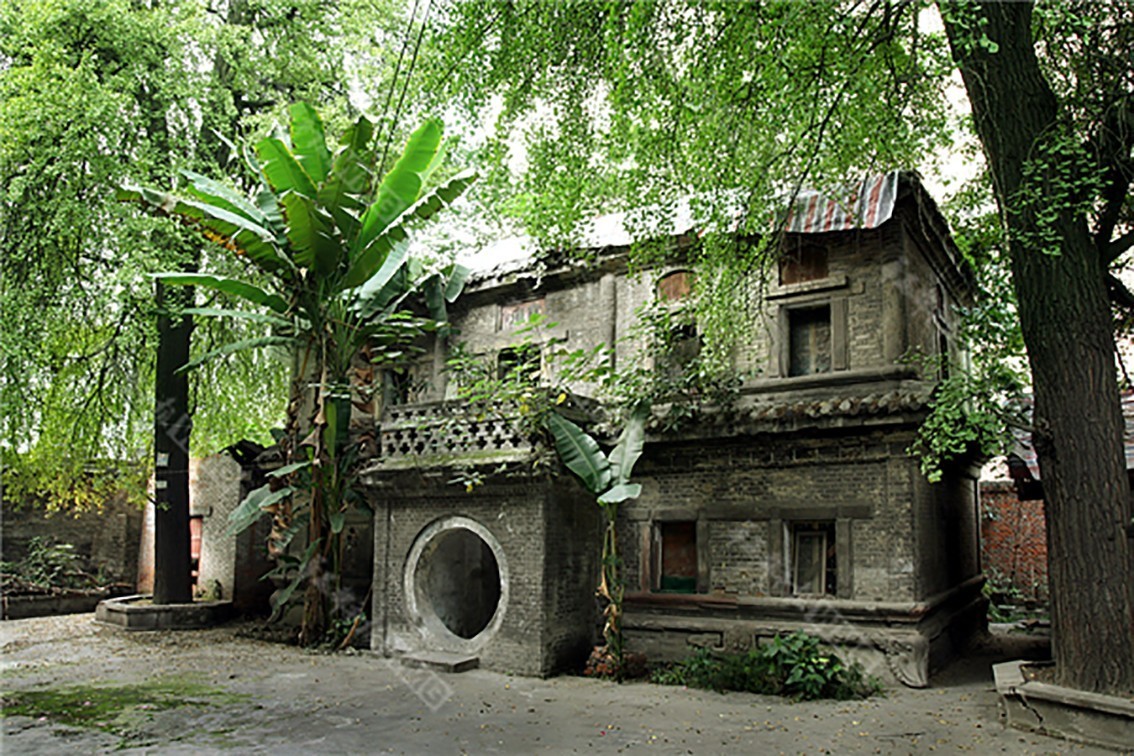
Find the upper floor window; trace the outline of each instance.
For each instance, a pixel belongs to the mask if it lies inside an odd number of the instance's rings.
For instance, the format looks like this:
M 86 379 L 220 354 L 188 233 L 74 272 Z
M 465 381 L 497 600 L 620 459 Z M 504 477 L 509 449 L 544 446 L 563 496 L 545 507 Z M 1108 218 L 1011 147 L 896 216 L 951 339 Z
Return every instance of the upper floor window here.
M 538 347 L 528 346 L 526 347 L 506 348 L 501 350 L 497 356 L 497 379 L 502 380 L 514 377 L 526 382 L 538 383 L 541 375 L 542 365 L 542 356 Z
M 658 300 L 665 302 L 677 302 L 683 300 L 691 294 L 694 280 L 694 275 L 692 271 L 683 270 L 670 273 L 665 276 L 657 283 Z
M 809 281 L 825 279 L 829 276 L 828 263 L 828 253 L 826 247 L 813 244 L 806 244 L 795 242 L 786 245 L 780 261 L 779 273 L 781 285 L 797 284 Z
M 689 324 L 672 326 L 662 352 L 657 359 L 656 365 L 661 374 L 677 380 L 687 375 L 689 368 L 699 359 L 702 348 L 702 338 L 695 325 Z
M 802 308 L 793 308 L 787 311 L 789 348 L 788 357 L 788 376 L 799 376 L 830 372 L 832 368 L 832 346 L 831 307 L 828 303 L 819 306 Z
M 536 316 L 546 315 L 546 303 L 544 298 L 500 306 L 500 320 L 499 331 L 511 330 L 528 324 Z

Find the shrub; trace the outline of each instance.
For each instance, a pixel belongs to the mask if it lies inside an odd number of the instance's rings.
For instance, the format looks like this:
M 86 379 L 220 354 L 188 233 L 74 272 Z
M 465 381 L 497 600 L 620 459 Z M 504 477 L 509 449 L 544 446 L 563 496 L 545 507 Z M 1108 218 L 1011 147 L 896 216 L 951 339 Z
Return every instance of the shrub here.
M 784 636 L 776 635 L 771 642 L 740 654 L 715 653 L 706 649 L 699 649 L 689 658 L 655 670 L 651 678 L 654 683 L 711 689 L 719 692 L 736 691 L 781 695 L 800 700 L 827 698 L 842 700 L 867 697 L 881 691 L 881 684 L 877 679 L 866 674 L 858 663 L 847 664 L 834 653 L 822 648 L 819 639 L 800 631 Z
M 80 570 L 80 557 L 75 553 L 73 544 L 57 542 L 53 537 L 34 536 L 30 539 L 25 557 L 17 562 L 0 562 L 0 573 L 4 574 L 5 592 L 37 591 L 48 591 L 54 588 L 72 588 L 91 587 L 96 581 Z

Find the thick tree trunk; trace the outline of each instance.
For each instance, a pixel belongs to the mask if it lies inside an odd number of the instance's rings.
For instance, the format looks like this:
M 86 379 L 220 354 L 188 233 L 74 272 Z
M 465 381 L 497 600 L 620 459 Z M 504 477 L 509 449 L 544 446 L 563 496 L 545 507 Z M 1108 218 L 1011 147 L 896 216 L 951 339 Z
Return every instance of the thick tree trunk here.
M 153 602 L 157 604 L 192 602 L 189 508 L 189 446 L 191 423 L 189 413 L 187 375 L 176 371 L 188 362 L 192 323 L 188 316 L 170 317 L 166 310 L 170 296 L 159 280 L 156 284 L 156 297 L 158 310 L 158 346 L 155 389 L 155 550 Z
M 1131 516 L 1131 493 L 1125 468 L 1123 425 L 1114 358 L 1113 325 L 1104 281 L 1105 265 L 1081 212 L 1065 206 L 1057 191 L 1044 194 L 1038 202 L 1028 202 L 1019 194 L 1028 170 L 1043 159 L 1040 187 L 1055 187 L 1063 162 L 1075 159 L 1065 150 L 1046 149 L 1060 133 L 1058 101 L 1043 76 L 1031 39 L 1031 5 L 1018 3 L 989 3 L 963 10 L 943 7 L 947 33 L 969 94 L 976 126 L 990 164 L 1003 219 L 1008 229 L 1013 278 L 1035 391 L 1035 442 L 1045 489 L 1056 672 L 1058 682 L 1080 689 L 1121 694 L 1134 691 L 1134 576 L 1131 569 L 1131 543 L 1124 528 Z M 1042 245 L 1040 211 L 1060 211 L 1051 245 Z M 995 49 L 976 43 L 978 14 Z

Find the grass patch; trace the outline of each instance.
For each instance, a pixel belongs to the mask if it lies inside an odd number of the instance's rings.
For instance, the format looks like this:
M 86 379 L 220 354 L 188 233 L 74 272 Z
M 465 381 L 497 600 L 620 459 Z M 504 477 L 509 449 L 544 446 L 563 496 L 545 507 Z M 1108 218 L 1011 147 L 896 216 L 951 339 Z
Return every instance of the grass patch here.
M 184 707 L 204 707 L 247 700 L 247 696 L 229 693 L 220 689 L 192 683 L 161 681 L 152 681 L 133 685 L 111 686 L 81 686 L 0 693 L 0 711 L 4 717 L 25 716 L 38 719 L 45 718 L 53 723 L 81 728 L 98 730 L 120 736 L 128 735 L 158 712 Z

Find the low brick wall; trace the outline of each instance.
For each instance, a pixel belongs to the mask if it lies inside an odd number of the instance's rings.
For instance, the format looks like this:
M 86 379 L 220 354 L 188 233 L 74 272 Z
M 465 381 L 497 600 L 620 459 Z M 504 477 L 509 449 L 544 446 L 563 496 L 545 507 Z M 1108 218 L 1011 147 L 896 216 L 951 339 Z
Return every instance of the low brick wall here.
M 134 584 L 137 570 L 142 511 L 135 505 L 127 501 L 125 494 L 120 494 L 105 503 L 101 511 L 76 514 L 65 512 L 48 513 L 42 509 L 29 507 L 9 508 L 6 501 L 3 513 L 3 527 L 0 536 L 0 551 L 5 561 L 18 561 L 26 555 L 28 544 L 33 537 L 52 537 L 58 542 L 72 544 L 82 569 L 92 574 L 101 574 L 104 582 Z
M 981 483 L 981 511 L 982 567 L 990 579 L 1003 580 L 1017 589 L 1025 599 L 1046 602 L 1048 597 L 1047 554 L 1046 530 L 1042 500 L 1019 501 L 1013 485 L 1009 482 L 986 482 Z

